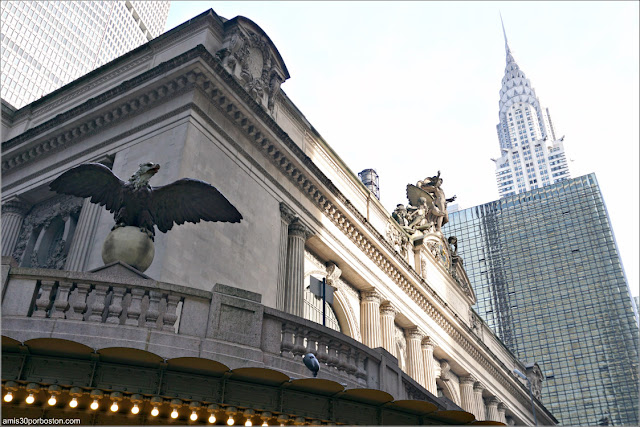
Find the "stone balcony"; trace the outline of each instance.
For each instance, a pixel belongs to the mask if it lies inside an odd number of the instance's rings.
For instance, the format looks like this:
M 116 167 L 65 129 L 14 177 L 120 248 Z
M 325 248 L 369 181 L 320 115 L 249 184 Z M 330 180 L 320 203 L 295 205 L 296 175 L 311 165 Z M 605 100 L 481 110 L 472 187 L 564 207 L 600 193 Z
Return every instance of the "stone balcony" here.
M 157 281 L 143 277 L 118 264 L 95 272 L 76 272 L 14 267 L 3 257 L 2 286 L 3 382 L 36 383 L 45 388 L 50 384 L 73 385 L 88 388 L 96 387 L 94 380 L 68 379 L 62 373 L 54 380 L 25 368 L 24 354 L 37 353 L 29 357 L 42 357 L 44 347 L 64 347 L 67 342 L 70 353 L 77 344 L 110 363 L 109 355 L 122 354 L 114 360 L 147 369 L 147 375 L 112 375 L 106 385 L 102 383 L 103 392 L 158 394 L 149 388 L 148 379 L 179 360 L 202 360 L 222 366 L 221 372 L 239 372 L 246 368 L 263 368 L 262 379 L 269 372 L 279 371 L 282 384 L 312 377 L 302 361 L 302 354 L 315 353 L 321 365 L 318 379 L 336 383 L 340 393 L 355 389 L 371 389 L 388 393 L 387 403 L 418 400 L 430 404 L 428 412 L 444 416 L 438 423 L 447 422 L 446 414 L 456 413 L 473 417 L 447 399 L 435 397 L 399 369 L 397 360 L 383 348 L 371 349 L 347 336 L 318 324 L 262 305 L 259 294 L 215 283 L 210 292 Z M 197 381 L 175 382 L 170 388 L 160 379 L 152 381 L 164 399 L 207 400 L 206 392 L 199 392 Z M 329 413 L 317 414 L 317 419 L 339 421 Z M 343 423 L 362 423 L 344 417 Z M 232 399 L 224 404 L 243 406 Z M 262 407 L 276 413 L 278 408 Z

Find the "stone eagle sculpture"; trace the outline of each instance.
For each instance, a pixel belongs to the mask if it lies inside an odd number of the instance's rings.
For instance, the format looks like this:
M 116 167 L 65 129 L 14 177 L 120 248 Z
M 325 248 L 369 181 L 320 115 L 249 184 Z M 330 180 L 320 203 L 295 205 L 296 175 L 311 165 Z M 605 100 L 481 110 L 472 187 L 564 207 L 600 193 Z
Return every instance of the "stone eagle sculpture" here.
M 114 216 L 116 224 L 114 228 L 129 226 L 138 227 L 153 240 L 154 234 L 154 225 L 162 232 L 166 232 L 172 228 L 174 223 L 179 225 L 188 222 L 197 223 L 201 220 L 237 223 L 241 221 L 243 217 L 233 205 L 214 187 L 203 181 L 187 178 L 180 179 L 165 186 L 153 187 L 148 184 L 149 180 L 159 171 L 160 165 L 149 162 L 140 164 L 137 172 L 126 182 L 122 181 L 106 166 L 96 163 L 83 164 L 66 171 L 50 184 L 50 189 L 58 193 L 87 198 L 92 202 L 106 207 Z

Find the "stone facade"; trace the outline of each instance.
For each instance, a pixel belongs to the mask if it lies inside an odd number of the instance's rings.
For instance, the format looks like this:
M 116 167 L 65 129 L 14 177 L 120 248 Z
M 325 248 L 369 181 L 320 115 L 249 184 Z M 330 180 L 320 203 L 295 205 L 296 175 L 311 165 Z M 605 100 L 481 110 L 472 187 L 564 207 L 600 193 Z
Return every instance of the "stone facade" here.
M 93 348 L 109 346 L 143 348 L 164 358 L 193 357 L 217 360 L 233 369 L 251 366 L 268 367 L 299 378 L 305 371 L 297 357 L 313 351 L 322 365 L 319 377 L 389 392 L 397 399 L 416 399 L 436 402 L 440 409 L 465 410 L 480 420 L 500 417 L 521 424 L 534 424 L 527 388 L 511 371 L 525 369 L 469 308 L 476 300 L 460 261 L 454 259 L 445 236 L 439 231 L 428 232 L 419 246 L 414 244 L 374 197 L 364 188 L 279 88 L 290 76 L 275 46 L 256 24 L 242 17 L 224 21 L 211 10 L 58 91 L 3 118 L 2 168 L 3 218 L 10 225 L 2 255 L 12 254 L 20 264 L 3 284 L 3 336 L 21 342 L 46 336 L 49 327 L 58 328 L 55 337 L 76 340 Z M 115 275 L 112 282 L 98 280 L 87 271 L 102 269 L 101 245 L 114 223 L 108 211 L 77 199 L 74 210 L 60 211 L 67 258 L 64 264 L 42 265 L 49 272 L 40 278 L 25 257 L 36 232 L 29 219 L 39 206 L 55 201 L 47 183 L 72 166 L 105 159 L 120 178 L 130 176 L 141 162 L 154 161 L 162 166 L 152 185 L 163 185 L 185 176 L 214 184 L 245 217 L 240 224 L 214 223 L 185 224 L 155 236 L 155 257 L 146 274 L 155 285 L 118 285 L 129 272 L 126 266 L 111 265 L 101 273 Z M 333 331 L 302 318 L 309 275 L 325 276 L 335 292 L 331 308 L 341 332 Z M 234 307 L 211 295 L 212 289 L 225 289 L 243 301 Z M 554 417 L 536 400 L 537 419 L 554 425 Z M 484 385 L 479 393 L 459 378 L 471 376 Z M 243 362 L 237 357 L 237 344 L 251 349 Z M 85 97 L 66 97 L 82 87 Z M 103 323 L 112 329 L 87 328 Z M 23 292 L 38 296 L 33 303 Z M 74 217 L 75 229 L 65 222 Z M 265 339 L 270 349 L 264 357 Z

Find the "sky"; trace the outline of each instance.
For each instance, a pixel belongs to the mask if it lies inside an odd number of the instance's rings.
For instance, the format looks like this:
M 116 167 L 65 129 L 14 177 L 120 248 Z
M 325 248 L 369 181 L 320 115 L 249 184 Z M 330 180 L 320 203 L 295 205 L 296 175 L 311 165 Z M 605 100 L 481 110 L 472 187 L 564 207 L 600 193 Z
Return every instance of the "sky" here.
M 249 18 L 265 31 L 279 51 L 291 76 L 281 88 L 354 173 L 372 167 L 380 176 L 381 203 L 391 212 L 397 203 L 406 203 L 405 186 L 441 171 L 447 198 L 455 194 L 460 208 L 471 207 L 498 199 L 494 161 L 500 155 L 497 134 L 499 92 L 506 59 L 500 13 L 513 56 L 530 81 L 543 107 L 548 107 L 558 136 L 565 135 L 564 142 L 572 178 L 595 172 L 605 201 L 632 294 L 638 296 L 639 220 L 639 2 L 506 2 L 366 2 L 172 1 L 166 31 L 211 8 L 227 20 L 239 15 Z

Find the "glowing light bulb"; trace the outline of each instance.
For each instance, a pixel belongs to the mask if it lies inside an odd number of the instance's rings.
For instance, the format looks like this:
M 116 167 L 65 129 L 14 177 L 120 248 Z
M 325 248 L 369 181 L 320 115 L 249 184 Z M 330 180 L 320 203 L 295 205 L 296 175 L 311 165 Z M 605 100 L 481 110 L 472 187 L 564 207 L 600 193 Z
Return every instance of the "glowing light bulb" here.
M 176 419 L 178 416 L 179 415 L 177 409 L 173 409 L 173 410 L 170 415 L 172 417 L 170 418 Z
M 78 405 L 77 397 L 76 399 L 75 397 L 69 402 L 69 406 L 72 408 L 76 408 Z
M 140 410 L 139 406 L 137 405 L 139 404 L 133 404 L 135 405 L 131 408 L 131 412 L 134 414 L 138 414 Z
M 245 421 L 245 426 L 249 427 L 252 426 L 252 423 L 250 419 L 247 419 L 246 423 Z
M 13 400 L 13 396 L 11 391 L 10 391 L 5 394 L 4 399 L 5 402 L 11 402 Z
M 234 425 L 235 421 L 232 416 L 229 416 L 229 419 L 227 421 L 227 425 L 231 426 Z
M 99 406 L 98 400 L 96 399 L 94 399 L 90 406 L 91 409 L 93 410 L 97 410 Z
M 265 420 L 262 425 L 263 427 L 267 427 L 268 425 L 267 421 Z
M 208 417 L 208 422 L 212 424 L 216 422 L 216 418 L 214 414 L 211 414 L 209 418 Z
M 159 415 L 159 410 L 157 406 L 156 407 L 155 405 L 151 411 L 151 415 L 155 417 Z
M 35 402 L 35 398 L 33 394 L 29 394 L 25 401 L 28 404 L 33 404 Z
M 57 402 L 57 400 L 54 395 L 51 395 L 48 401 L 48 403 L 50 406 L 54 406 Z
M 113 412 L 117 412 L 119 408 L 117 402 L 114 401 L 110 408 L 111 411 Z
M 194 410 L 193 410 L 190 416 L 190 418 L 192 421 L 196 421 L 198 419 L 198 415 L 196 411 Z

